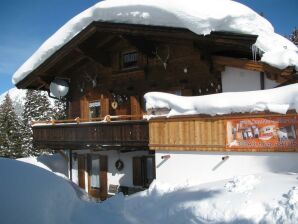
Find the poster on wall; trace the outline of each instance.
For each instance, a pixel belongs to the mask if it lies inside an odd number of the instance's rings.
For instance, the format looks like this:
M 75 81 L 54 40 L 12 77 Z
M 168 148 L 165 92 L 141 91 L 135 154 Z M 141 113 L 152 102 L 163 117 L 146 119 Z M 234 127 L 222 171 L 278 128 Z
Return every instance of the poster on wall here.
M 290 149 L 298 147 L 298 116 L 293 116 L 291 117 L 275 117 L 267 118 L 235 119 L 227 120 L 226 124 L 227 132 L 227 142 L 226 147 L 231 149 L 235 148 L 256 149 Z

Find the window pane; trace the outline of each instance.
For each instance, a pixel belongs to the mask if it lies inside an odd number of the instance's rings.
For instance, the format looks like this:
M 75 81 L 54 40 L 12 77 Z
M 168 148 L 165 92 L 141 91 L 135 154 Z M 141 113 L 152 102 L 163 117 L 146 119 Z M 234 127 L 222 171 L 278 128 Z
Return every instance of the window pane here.
M 92 101 L 94 102 L 89 102 L 89 118 L 95 118 L 100 117 L 100 101 Z
M 95 157 L 93 157 L 91 161 L 91 184 L 90 184 L 92 188 L 100 188 L 100 175 L 99 177 L 100 169 L 100 159 Z
M 137 67 L 138 61 L 138 53 L 136 52 L 128 52 L 130 53 L 126 53 L 122 54 L 122 68 L 128 68 Z

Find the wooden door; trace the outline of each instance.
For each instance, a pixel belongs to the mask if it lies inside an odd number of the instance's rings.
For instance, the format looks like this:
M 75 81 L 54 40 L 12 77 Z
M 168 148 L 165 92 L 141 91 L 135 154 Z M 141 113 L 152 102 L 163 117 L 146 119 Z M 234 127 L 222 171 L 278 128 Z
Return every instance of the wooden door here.
M 86 166 L 85 159 L 85 155 L 78 155 L 78 182 L 79 186 L 83 189 L 85 189 L 85 174 Z
M 108 166 L 107 161 L 107 156 L 95 155 L 88 155 L 88 191 L 90 195 L 101 200 L 105 200 L 107 197 L 107 170 Z

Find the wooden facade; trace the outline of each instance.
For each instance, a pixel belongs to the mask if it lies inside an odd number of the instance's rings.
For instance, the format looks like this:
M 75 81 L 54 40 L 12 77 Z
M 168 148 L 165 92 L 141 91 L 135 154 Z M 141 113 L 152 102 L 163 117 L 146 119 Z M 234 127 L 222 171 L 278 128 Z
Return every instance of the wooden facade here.
M 126 189 L 121 192 L 134 192 L 148 186 L 156 176 L 155 151 L 162 150 L 229 151 L 297 151 L 297 116 L 292 114 L 282 116 L 281 120 L 290 117 L 289 124 L 274 129 L 274 137 L 282 147 L 261 148 L 235 146 L 236 141 L 250 144 L 260 137 L 257 132 L 263 132 L 263 127 L 256 129 L 255 125 L 240 127 L 234 119 L 251 119 L 257 117 L 269 118 L 277 116 L 272 114 L 249 114 L 225 116 L 182 116 L 170 118 L 155 118 L 148 121 L 143 119 L 146 112 L 143 96 L 146 92 L 159 91 L 185 96 L 204 95 L 223 92 L 221 76 L 226 66 L 259 72 L 264 87 L 265 78 L 276 81 L 282 85 L 293 82 L 294 68 L 279 70 L 256 60 L 260 60 L 260 56 L 252 57 L 252 47 L 258 36 L 223 32 L 212 32 L 208 35 L 198 35 L 186 29 L 166 27 L 100 22 L 93 22 L 17 84 L 17 88 L 23 88 L 49 91 L 50 84 L 56 79 L 61 79 L 69 83 L 69 92 L 64 99 L 68 104 L 68 120 L 60 121 L 35 122 L 33 126 L 33 136 L 34 144 L 41 148 L 50 148 L 56 150 L 70 150 L 70 171 L 75 154 L 78 173 L 78 183 L 80 187 L 86 189 L 90 195 L 104 200 L 107 196 L 110 186 L 114 185 L 114 189 Z M 131 165 L 125 172 L 132 172 L 131 186 L 118 186 L 113 183 L 109 185 L 108 174 L 112 172 L 122 172 L 115 166 L 112 156 L 128 152 Z M 290 134 L 282 135 L 283 131 Z M 278 133 L 281 137 L 277 138 Z
M 95 149 L 99 150 L 112 149 L 124 149 L 135 150 L 139 148 L 144 149 L 148 149 L 149 137 L 148 133 L 149 131 L 147 121 L 116 121 L 112 122 L 92 122 L 94 123 L 87 122 L 79 124 L 75 123 L 48 125 L 39 125 L 33 126 L 33 131 L 34 143 L 40 147 L 43 147 L 55 149 Z
M 115 146 L 148 149 L 148 143 L 151 149 L 159 149 L 167 147 L 171 149 L 182 149 L 223 150 L 225 144 L 224 135 L 224 121 L 221 117 L 217 120 L 209 118 L 203 119 L 199 118 L 186 121 L 182 119 L 151 121 L 149 127 L 147 122 L 141 121 L 145 111 L 143 96 L 148 91 L 162 91 L 187 96 L 211 94 L 221 92 L 221 72 L 225 71 L 225 66 L 229 66 L 264 73 L 268 79 L 276 80 L 280 83 L 289 82 L 295 71 L 291 68 L 280 70 L 260 62 L 252 60 L 251 46 L 255 43 L 257 36 L 222 32 L 213 32 L 209 35 L 204 36 L 195 34 L 186 29 L 165 27 L 99 22 L 93 22 L 80 33 L 43 63 L 23 80 L 16 85 L 21 88 L 27 88 L 40 89 L 49 91 L 49 85 L 56 78 L 64 79 L 69 83 L 70 91 L 66 99 L 68 103 L 68 119 L 78 119 L 82 121 L 91 121 L 95 117 L 117 116 L 124 120 L 135 120 L 136 122 L 87 123 L 60 125 L 33 126 L 34 140 L 37 145 L 59 149 L 64 148 L 81 149 L 87 147 L 99 148 L 103 146 Z M 100 105 L 98 111 L 92 111 L 92 104 Z
M 298 118 L 296 113 L 291 113 L 284 115 L 269 113 L 256 113 L 254 114 L 243 114 L 220 116 L 210 117 L 212 116 L 180 116 L 169 118 L 159 118 L 151 119 L 149 123 L 149 146 L 151 150 L 173 150 L 186 151 L 190 150 L 195 151 L 225 151 L 248 152 L 298 152 Z M 228 129 L 227 124 L 228 121 L 239 120 L 245 120 L 264 119 L 269 128 L 272 123 L 277 124 L 278 119 L 287 122 L 285 126 L 293 126 L 293 142 L 292 142 L 286 146 L 275 144 L 275 145 L 263 147 L 258 145 L 254 147 L 249 145 L 241 147 L 228 147 L 228 139 L 229 135 L 227 132 Z M 253 135 L 252 138 L 246 141 L 253 141 Z M 281 140 L 281 143 L 288 143 Z M 274 134 L 272 134 L 272 138 L 275 138 Z M 278 124 L 276 128 L 280 128 Z

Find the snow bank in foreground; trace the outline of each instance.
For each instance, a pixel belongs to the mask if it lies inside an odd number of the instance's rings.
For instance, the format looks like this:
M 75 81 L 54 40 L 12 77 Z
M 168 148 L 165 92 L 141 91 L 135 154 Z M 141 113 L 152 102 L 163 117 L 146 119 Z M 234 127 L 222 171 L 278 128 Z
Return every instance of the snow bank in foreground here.
M 208 95 L 203 96 L 185 97 L 166 93 L 156 92 L 150 92 L 145 94 L 146 105 L 146 109 L 159 108 L 168 108 L 170 111 L 167 116 L 182 115 L 199 114 L 218 115 L 234 113 L 254 112 L 267 110 L 273 112 L 284 114 L 286 114 L 288 110 L 293 109 L 298 113 L 298 83 L 273 89 L 256 91 L 238 92 L 231 92 Z
M 125 217 L 130 217 L 131 223 L 166 223 L 242 223 L 285 223 L 292 224 L 297 223 L 298 208 L 297 191 L 298 182 L 297 178 L 298 174 L 287 174 L 266 173 L 261 174 L 236 177 L 231 180 L 224 180 L 216 182 L 204 184 L 193 187 L 184 186 L 175 188 L 158 183 L 154 183 L 148 190 L 129 197 L 125 199 L 124 210 Z M 231 183 L 234 187 L 226 187 Z
M 132 24 L 155 25 L 160 26 L 184 28 L 188 29 L 198 34 L 208 34 L 212 31 L 226 31 L 247 34 L 259 35 L 256 45 L 260 50 L 268 54 L 261 60 L 281 69 L 293 65 L 298 69 L 298 50 L 295 45 L 285 38 L 275 33 L 271 24 L 265 19 L 249 8 L 239 3 L 229 0 L 186 0 L 182 1 L 162 0 L 109 0 L 107 1 L 102 1 L 73 18 L 62 27 L 41 46 L 15 73 L 12 80 L 14 84 L 19 82 L 65 44 L 69 41 L 93 21 L 103 21 Z M 278 51 L 283 54 L 274 54 Z
M 17 159 L 17 160 L 31 164 L 53 172 L 64 177 L 67 177 L 68 175 L 68 161 L 60 154 L 54 154 L 52 155 L 44 154 L 37 157 L 29 157 Z
M 74 184 L 48 171 L 24 162 L 13 160 L 0 158 L 0 175 L 1 179 L 0 192 L 0 215 L 2 224 L 21 223 L 39 224 L 48 223 L 64 224 L 97 223 L 127 223 L 118 209 L 117 204 L 113 205 L 113 209 L 110 208 L 111 203 L 105 204 L 82 200 L 83 194 Z
M 82 199 L 84 193 L 70 182 L 43 169 L 19 161 L 0 158 L 0 174 L 1 178 L 0 205 L 1 224 L 20 223 L 40 224 L 45 223 L 69 224 L 84 223 L 117 223 L 144 224 L 161 223 L 165 224 L 208 223 L 296 223 L 298 211 L 298 173 L 267 173 L 236 177 L 233 179 L 223 180 L 191 187 L 186 184 L 175 186 L 154 182 L 148 190 L 126 197 L 120 194 L 101 203 L 96 203 L 92 201 L 87 201 Z

